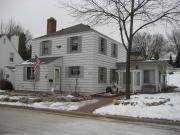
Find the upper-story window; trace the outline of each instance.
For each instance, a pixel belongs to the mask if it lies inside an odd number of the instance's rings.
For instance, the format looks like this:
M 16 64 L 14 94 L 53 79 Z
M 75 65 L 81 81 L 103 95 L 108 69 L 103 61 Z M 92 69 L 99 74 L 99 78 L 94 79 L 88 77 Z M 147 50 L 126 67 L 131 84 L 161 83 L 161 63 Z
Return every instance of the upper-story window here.
M 52 41 L 48 40 L 46 41 L 42 41 L 40 47 L 40 55 L 42 56 L 51 55 Z
M 99 53 L 103 54 L 107 54 L 107 40 L 103 38 L 99 38 Z
M 81 36 L 76 36 L 72 37 L 69 37 L 67 40 L 67 51 L 70 53 L 74 53 L 81 52 L 81 47 L 82 41 Z
M 11 52 L 9 56 L 9 60 L 10 62 L 14 62 L 14 53 Z
M 118 56 L 118 48 L 116 44 L 112 43 L 111 50 L 111 56 L 115 58 Z

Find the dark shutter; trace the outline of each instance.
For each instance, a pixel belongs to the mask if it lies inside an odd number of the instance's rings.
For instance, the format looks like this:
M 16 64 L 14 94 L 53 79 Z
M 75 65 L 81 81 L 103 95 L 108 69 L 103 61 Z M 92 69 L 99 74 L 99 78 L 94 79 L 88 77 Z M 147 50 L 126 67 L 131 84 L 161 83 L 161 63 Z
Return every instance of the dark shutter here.
M 103 74 L 104 82 L 105 84 L 107 81 L 107 68 L 104 68 Z
M 68 37 L 67 40 L 67 53 L 70 53 L 71 52 L 70 47 L 70 37 Z
M 51 55 L 52 53 L 52 41 L 48 41 L 48 55 Z
M 105 44 L 104 45 L 104 54 L 107 55 L 107 41 L 108 40 L 104 39 Z
M 101 53 L 102 53 L 101 50 L 101 37 L 99 37 L 98 40 L 98 52 Z
M 69 67 L 65 67 L 65 77 L 68 78 L 70 77 L 70 72 Z
M 27 67 L 25 65 L 23 68 L 23 81 L 26 81 L 27 79 Z
M 101 83 L 101 67 L 98 67 L 98 83 Z
M 80 76 L 78 77 L 83 78 L 84 78 L 84 67 L 82 66 L 80 66 Z
M 81 52 L 82 50 L 82 36 L 78 36 L 78 52 Z
M 40 42 L 40 49 L 39 47 L 40 51 L 39 49 L 40 56 L 42 56 L 42 48 L 43 42 Z

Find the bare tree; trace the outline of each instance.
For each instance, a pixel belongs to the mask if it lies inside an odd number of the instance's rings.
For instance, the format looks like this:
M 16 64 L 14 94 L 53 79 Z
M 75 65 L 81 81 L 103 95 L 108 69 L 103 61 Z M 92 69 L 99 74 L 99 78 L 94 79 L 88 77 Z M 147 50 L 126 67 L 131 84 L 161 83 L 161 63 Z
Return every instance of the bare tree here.
M 136 52 L 145 60 L 150 59 L 148 60 L 155 59 L 159 59 L 166 51 L 166 45 L 167 43 L 163 35 L 159 34 L 152 35 L 148 33 L 144 32 L 142 33 L 138 33 L 134 36 L 133 41 L 133 46 L 132 50 Z
M 130 100 L 130 55 L 132 47 L 132 43 L 134 35 L 138 32 L 144 28 L 148 26 L 156 23 L 160 21 L 160 20 L 166 22 L 171 23 L 174 21 L 179 21 L 180 11 L 180 1 L 178 0 L 171 0 L 173 1 L 167 0 L 81 0 L 77 2 L 60 2 L 65 8 L 69 10 L 71 14 L 75 17 L 81 18 L 91 24 L 106 24 L 113 23 L 118 26 L 121 37 L 121 40 L 123 45 L 127 52 L 126 65 L 126 98 Z

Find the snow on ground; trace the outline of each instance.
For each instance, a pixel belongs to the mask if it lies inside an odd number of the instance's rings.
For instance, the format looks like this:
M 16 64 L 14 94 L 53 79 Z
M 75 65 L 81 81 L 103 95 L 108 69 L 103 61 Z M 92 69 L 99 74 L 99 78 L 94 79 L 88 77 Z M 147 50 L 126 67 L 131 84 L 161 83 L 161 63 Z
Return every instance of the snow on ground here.
M 19 102 L 1 102 L 0 100 L 0 104 L 16 105 L 19 106 L 26 106 L 36 108 L 43 108 L 50 109 L 65 110 L 69 111 L 70 110 L 76 110 L 86 105 L 92 104 L 98 101 L 99 100 L 84 100 L 86 101 L 76 102 L 38 102 L 30 104 L 27 104 Z M 19 100 L 19 99 L 23 97 L 21 96 L 12 96 L 4 95 L 0 95 L 0 99 L 3 98 L 9 97 L 7 98 L 11 99 L 15 99 Z
M 40 108 L 46 108 L 51 109 L 64 110 L 68 111 L 72 110 L 76 110 L 84 106 L 95 103 L 96 102 L 98 101 L 96 100 L 85 100 L 87 101 L 75 102 L 44 102 L 34 103 L 28 106 L 31 106 L 29 107 Z
M 168 84 L 171 85 L 180 87 L 180 82 L 179 84 L 180 80 L 180 72 L 175 72 L 174 74 L 170 74 L 168 77 Z
M 94 111 L 95 114 L 99 114 L 106 115 L 106 114 L 113 115 L 129 116 L 133 117 L 146 118 L 166 119 L 171 120 L 176 120 L 180 121 L 180 92 L 172 92 L 174 93 L 170 93 L 150 94 L 145 94 L 133 95 L 130 100 L 120 100 L 120 104 L 118 105 L 109 105 L 98 109 Z M 122 102 L 128 102 L 130 103 L 126 105 Z M 162 103 L 162 104 L 159 105 L 157 104 L 156 103 Z M 166 103 L 163 104 L 163 102 L 164 102 Z M 154 103 L 156 104 L 155 106 Z

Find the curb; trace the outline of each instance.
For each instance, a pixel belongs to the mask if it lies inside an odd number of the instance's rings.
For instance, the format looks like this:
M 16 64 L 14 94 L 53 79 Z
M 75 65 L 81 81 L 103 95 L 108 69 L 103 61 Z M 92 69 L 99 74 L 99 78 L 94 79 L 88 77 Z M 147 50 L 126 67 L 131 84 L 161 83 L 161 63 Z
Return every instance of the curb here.
M 173 126 L 180 126 L 180 121 L 167 120 L 163 119 L 158 119 L 142 118 L 138 118 L 125 116 L 109 115 L 103 115 L 87 113 L 83 112 L 71 111 L 58 110 L 52 109 L 36 108 L 24 106 L 8 105 L 4 104 L 0 104 L 0 107 L 14 108 L 21 109 L 33 110 L 43 112 L 50 113 L 58 115 L 62 115 L 66 116 L 77 117 L 84 118 L 82 117 L 98 119 L 104 120 L 105 119 L 123 121 L 129 123 L 127 122 L 142 123 L 157 124 Z

